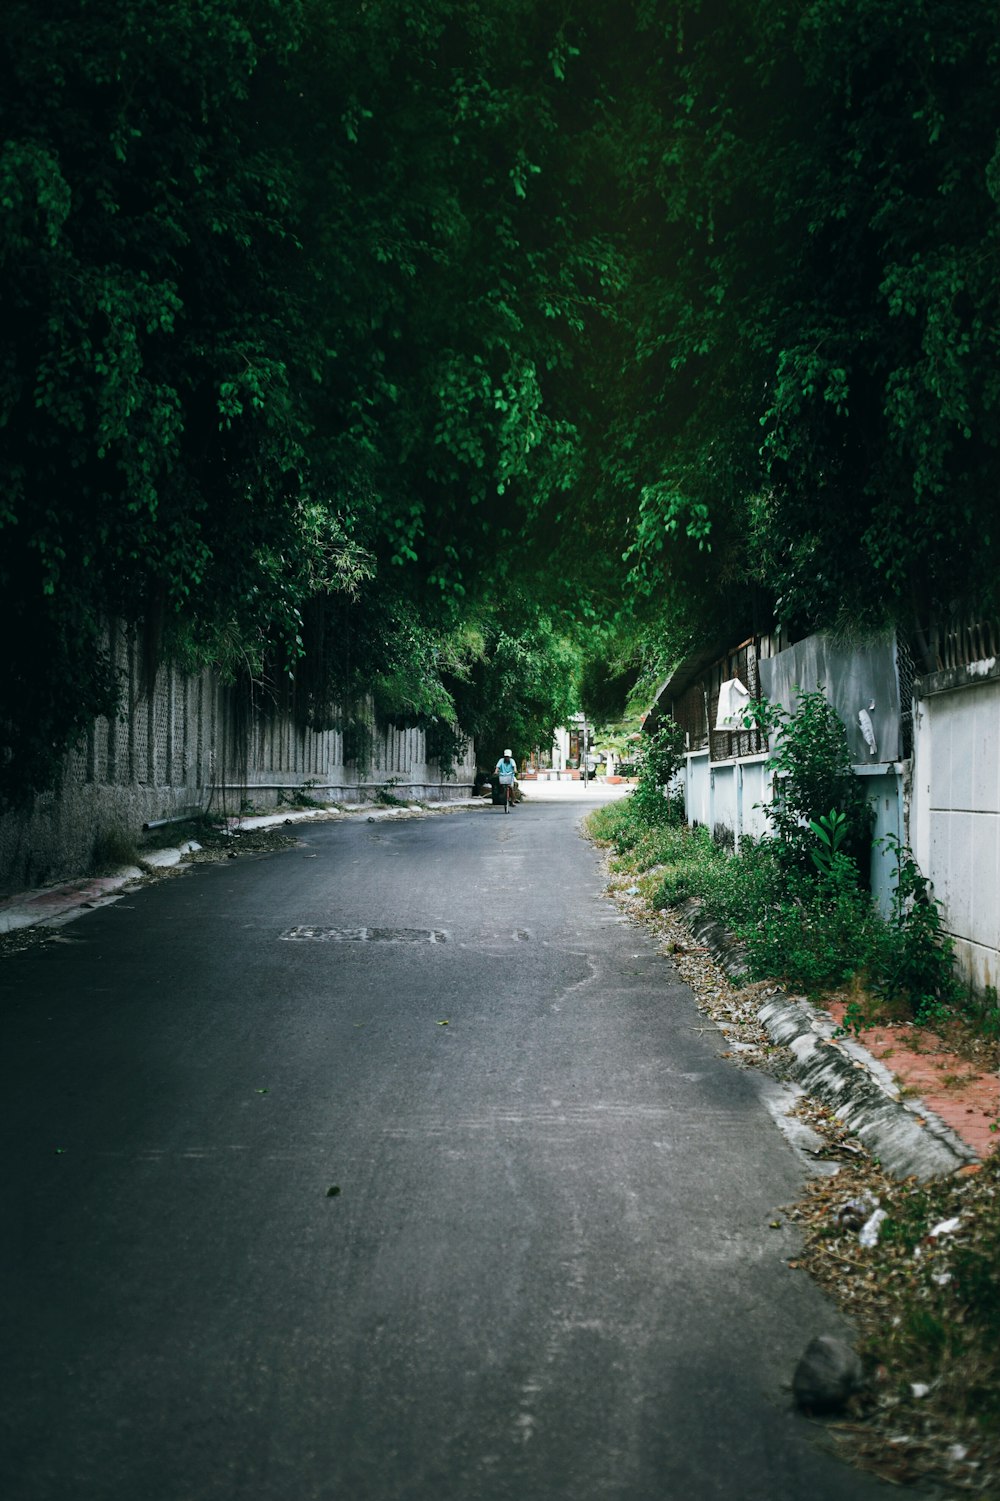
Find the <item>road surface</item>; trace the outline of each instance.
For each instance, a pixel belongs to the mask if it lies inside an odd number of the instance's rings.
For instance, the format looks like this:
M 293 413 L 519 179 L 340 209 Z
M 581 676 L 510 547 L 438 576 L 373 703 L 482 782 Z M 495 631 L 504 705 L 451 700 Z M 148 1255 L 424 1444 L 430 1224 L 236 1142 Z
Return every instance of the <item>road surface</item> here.
M 581 803 L 539 788 L 510 816 L 491 806 L 427 819 L 311 825 L 294 851 L 206 866 L 146 888 L 59 931 L 61 942 L 0 961 L 5 1186 L 0 1494 L 8 1501 L 733 1501 L 861 1501 L 887 1494 L 873 1479 L 841 1466 L 792 1409 L 786 1385 L 809 1338 L 840 1326 L 805 1274 L 787 1269 L 793 1234 L 768 1223 L 798 1193 L 805 1171 L 763 1105 L 767 1080 L 720 1057 L 725 1045 L 644 931 L 624 923 L 605 894 L 599 860 L 579 834 Z

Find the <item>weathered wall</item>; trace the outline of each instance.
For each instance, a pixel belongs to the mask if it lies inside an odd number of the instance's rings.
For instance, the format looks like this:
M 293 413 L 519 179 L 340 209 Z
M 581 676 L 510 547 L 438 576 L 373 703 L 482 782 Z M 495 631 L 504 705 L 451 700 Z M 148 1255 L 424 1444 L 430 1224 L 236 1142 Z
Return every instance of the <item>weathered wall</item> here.
M 944 922 L 955 941 L 959 969 L 979 988 L 998 987 L 1000 972 L 1000 666 L 993 660 L 932 674 L 918 681 L 914 721 L 914 749 L 910 806 L 909 841 L 922 871 L 932 879 L 934 896 L 943 903 Z
M 763 696 L 782 705 L 790 715 L 797 710 L 800 688 L 809 692 L 821 686 L 845 725 L 852 761 L 859 766 L 897 761 L 906 752 L 901 742 L 901 717 L 896 645 L 893 639 L 852 646 L 843 645 L 823 634 L 815 634 L 758 663 Z M 868 715 L 875 733 L 876 749 L 872 751 L 864 737 L 858 716 L 863 709 Z
M 773 799 L 773 775 L 764 756 L 710 763 L 707 750 L 686 756 L 685 803 L 687 822 L 708 827 L 717 838 L 724 838 L 727 830 L 736 848 L 744 837 L 761 838 L 773 831 L 766 809 Z M 864 781 L 867 799 L 873 812 L 873 841 L 870 871 L 871 888 L 885 916 L 892 909 L 894 858 L 881 842 L 888 833 L 903 839 L 903 773 L 898 765 L 883 765 L 874 767 L 862 766 L 854 768 Z
M 798 700 L 797 687 L 823 686 L 845 724 L 855 770 L 863 779 L 866 796 L 874 815 L 871 887 L 884 914 L 892 912 L 895 856 L 883 843 L 888 835 L 909 846 L 943 908 L 944 925 L 954 938 L 959 972 L 979 990 L 1000 986 L 1000 664 L 994 657 L 962 665 L 965 637 L 951 652 L 958 664 L 912 681 L 912 716 L 910 690 L 912 663 L 903 647 L 891 639 L 852 649 L 818 634 L 759 661 L 761 690 L 792 713 Z M 772 799 L 771 775 L 762 756 L 712 761 L 707 748 L 686 755 L 685 796 L 687 818 L 720 834 L 727 829 L 737 845 L 744 835 L 765 832 L 767 822 L 759 805 Z M 874 751 L 866 742 L 857 713 L 863 708 L 869 713 L 877 740 Z
M 772 777 L 764 756 L 760 755 L 737 760 L 710 762 L 708 750 L 689 754 L 686 758 L 685 799 L 687 821 L 705 826 L 718 837 L 724 837 L 723 831 L 728 831 L 736 847 L 745 835 L 761 837 L 770 829 L 764 806 L 771 801 Z
M 113 836 L 136 836 L 145 822 L 208 811 L 236 815 L 248 801 L 261 810 L 271 808 L 303 786 L 317 800 L 356 802 L 391 780 L 400 795 L 434 802 L 467 794 L 475 777 L 473 746 L 451 779 L 443 779 L 436 763 L 427 759 L 424 731 L 375 725 L 369 765 L 344 764 L 344 736 L 337 731 L 313 732 L 297 726 L 289 714 L 252 712 L 244 734 L 237 734 L 233 697 L 212 672 L 193 677 L 163 667 L 150 694 L 142 693 L 136 648 L 121 635 L 111 639 L 123 682 L 123 705 L 117 720 L 98 720 L 65 762 L 61 790 L 38 798 L 30 809 L 0 817 L 0 896 L 82 874 L 92 867 L 95 845 Z

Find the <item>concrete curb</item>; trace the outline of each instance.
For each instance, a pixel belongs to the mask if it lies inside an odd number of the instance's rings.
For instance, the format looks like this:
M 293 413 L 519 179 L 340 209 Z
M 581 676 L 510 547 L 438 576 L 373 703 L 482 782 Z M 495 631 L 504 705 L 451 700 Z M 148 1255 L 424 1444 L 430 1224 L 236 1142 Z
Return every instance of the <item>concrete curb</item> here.
M 124 889 L 141 880 L 145 872 L 137 866 L 129 866 L 105 876 L 67 882 L 57 886 L 23 893 L 0 902 L 0 936 L 34 926 L 59 926 L 86 911 L 118 898 Z
M 756 1015 L 774 1041 L 792 1054 L 794 1079 L 807 1095 L 830 1107 L 889 1173 L 901 1178 L 915 1176 L 924 1181 L 979 1161 L 974 1151 L 945 1122 L 919 1102 L 903 1100 L 889 1070 L 854 1039 L 836 1037 L 833 1018 L 804 999 L 778 994 L 763 1001 Z M 698 915 L 697 903 L 687 903 L 679 911 L 687 925 L 731 979 L 738 980 L 746 974 L 746 961 L 741 949 L 721 925 Z
M 834 1037 L 834 1021 L 802 999 L 780 996 L 764 1001 L 757 1015 L 775 1041 L 793 1053 L 795 1079 L 809 1096 L 829 1106 L 888 1172 L 900 1178 L 915 1176 L 924 1181 L 977 1161 L 976 1154 L 938 1117 L 921 1104 L 916 1106 L 901 1098 L 887 1071 L 858 1043 Z
M 481 798 L 461 798 L 424 806 L 417 804 L 407 804 L 397 807 L 386 807 L 375 804 L 360 804 L 338 809 L 322 808 L 229 818 L 226 822 L 230 830 L 273 828 L 305 821 L 340 821 L 366 815 L 368 821 L 377 821 L 387 818 L 434 816 L 455 809 L 481 805 L 485 801 Z

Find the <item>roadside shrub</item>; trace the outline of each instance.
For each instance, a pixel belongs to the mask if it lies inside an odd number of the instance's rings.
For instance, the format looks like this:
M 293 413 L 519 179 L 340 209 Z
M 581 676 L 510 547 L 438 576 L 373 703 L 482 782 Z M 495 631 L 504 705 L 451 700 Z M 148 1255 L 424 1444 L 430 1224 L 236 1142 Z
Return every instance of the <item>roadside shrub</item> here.
M 780 774 L 780 802 L 768 811 L 776 833 L 760 840 L 743 837 L 738 850 L 729 851 L 704 828 L 689 829 L 661 792 L 681 757 L 679 731 L 654 737 L 644 753 L 639 785 L 629 798 L 595 812 L 587 826 L 592 835 L 616 846 L 618 870 L 655 871 L 659 881 L 645 889 L 655 907 L 677 906 L 698 897 L 706 914 L 729 928 L 746 947 L 750 975 L 755 979 L 774 978 L 811 995 L 853 984 L 868 996 L 851 1000 L 845 1025 L 860 1030 L 878 1002 L 903 1002 L 919 1023 L 944 1019 L 961 997 L 952 962 L 953 943 L 941 924 L 940 906 L 908 849 L 890 836 L 886 843 L 896 859 L 893 912 L 884 922 L 870 894 L 867 877 L 872 816 L 859 779 L 852 769 L 844 726 L 820 690 L 803 694 L 795 716 L 767 703 L 754 710 L 760 723 L 783 731 L 770 765 Z
M 424 720 L 426 754 L 428 759 L 437 761 L 442 776 L 448 780 L 454 780 L 457 768 L 465 756 L 468 745 L 468 737 L 461 733 L 457 726 L 442 718 Z
M 777 902 L 768 903 L 754 922 L 737 924 L 737 932 L 746 945 L 749 967 L 754 978 L 776 978 L 809 994 L 840 987 L 869 967 L 880 948 L 884 927 L 868 893 L 860 889 L 855 866 L 845 855 L 836 855 L 829 870 L 812 878 L 795 868 L 787 873 L 785 890 Z
M 586 820 L 587 834 L 597 843 L 603 845 L 613 845 L 620 851 L 631 847 L 642 831 L 635 822 L 630 811 L 631 797 L 606 804 L 590 813 Z
M 773 905 L 787 891 L 787 879 L 773 838 L 756 839 L 744 835 L 738 850 L 714 861 L 706 875 L 705 888 L 702 893 L 704 910 L 707 915 L 729 927 L 741 938 L 757 917 Z
M 375 789 L 372 800 L 378 805 L 388 807 L 401 807 L 406 806 L 406 802 L 395 795 L 393 789 L 400 784 L 400 778 L 389 778 Z
M 289 790 L 285 789 L 278 789 L 276 804 L 276 808 L 288 807 L 299 810 L 321 808 L 325 805 L 311 795 L 316 786 L 316 781 L 311 779 L 304 782 L 299 786 Z
M 766 703 L 756 708 L 754 716 L 767 730 L 780 733 L 769 763 L 775 776 L 775 801 L 767 810 L 788 865 L 807 869 L 815 846 L 812 824 L 835 808 L 843 817 L 842 852 L 852 860 L 866 886 L 871 843 L 872 816 L 860 778 L 854 772 L 844 723 L 819 687 L 811 691 L 800 690 L 796 714 L 790 715 L 779 705 Z
M 677 798 L 666 796 L 665 789 L 681 766 L 683 759 L 683 733 L 674 720 L 669 720 L 647 740 L 638 757 L 638 782 L 629 799 L 633 818 L 640 824 L 648 827 L 677 821 L 683 817 L 683 808 L 678 806 Z
M 703 898 L 711 891 L 717 880 L 719 868 L 730 858 L 715 845 L 706 829 L 681 827 L 677 829 L 669 851 L 664 851 L 666 857 L 661 863 L 666 866 L 652 895 L 653 904 L 657 907 L 676 906 L 693 897 Z
M 941 921 L 941 904 L 931 895 L 931 884 L 920 871 L 911 851 L 894 836 L 889 834 L 884 842 L 896 859 L 892 917 L 887 927 L 878 970 L 872 980 L 876 993 L 891 999 L 905 999 L 917 1021 L 932 1020 L 945 1014 L 960 998 L 960 985 L 953 966 L 953 939 L 944 931 Z

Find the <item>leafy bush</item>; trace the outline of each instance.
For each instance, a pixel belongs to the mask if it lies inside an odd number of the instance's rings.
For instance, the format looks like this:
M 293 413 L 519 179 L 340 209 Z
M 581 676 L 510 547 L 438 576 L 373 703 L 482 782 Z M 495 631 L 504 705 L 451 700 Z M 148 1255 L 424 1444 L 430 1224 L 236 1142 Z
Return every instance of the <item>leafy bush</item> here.
M 684 827 L 678 829 L 668 858 L 661 862 L 666 867 L 652 896 L 656 907 L 676 906 L 693 897 L 704 898 L 712 888 L 720 866 L 727 858 L 714 844 L 706 829 L 701 828 L 691 829 Z
M 620 850 L 623 846 L 620 841 L 631 825 L 629 806 L 632 798 L 624 798 L 595 809 L 586 819 L 586 826 L 589 836 L 599 845 L 616 845 Z
M 322 808 L 325 804 L 311 795 L 316 786 L 316 781 L 311 779 L 290 790 L 279 789 L 277 793 L 276 806 L 279 809 L 286 806 L 297 810 Z
M 373 799 L 376 804 L 387 807 L 407 807 L 406 801 L 395 795 L 393 789 L 400 784 L 400 778 L 390 778 L 374 790 Z
M 640 824 L 648 827 L 678 821 L 678 801 L 666 795 L 665 790 L 683 763 L 683 734 L 676 722 L 669 720 L 646 741 L 638 756 L 638 784 L 629 799 L 633 818 Z
M 801 868 L 809 865 L 815 849 L 813 824 L 819 822 L 831 809 L 838 810 L 842 823 L 838 847 L 853 861 L 866 885 L 872 823 L 872 816 L 861 781 L 853 769 L 845 726 L 821 688 L 799 692 L 797 711 L 790 716 L 780 705 L 764 704 L 754 715 L 768 730 L 781 732 L 768 764 L 776 774 L 774 803 L 767 810 L 788 863 Z
M 931 894 L 931 884 L 920 871 L 910 850 L 892 834 L 884 841 L 896 858 L 892 917 L 887 930 L 880 968 L 875 980 L 876 993 L 906 999 L 917 1021 L 926 1021 L 942 1014 L 959 999 L 960 987 L 953 965 L 953 940 L 942 928 L 939 903 Z
M 867 860 L 872 816 L 852 766 L 843 725 L 821 691 L 802 694 L 794 717 L 766 703 L 758 712 L 760 721 L 783 732 L 770 764 L 782 774 L 780 804 L 769 811 L 776 833 L 760 840 L 743 837 L 739 849 L 730 852 L 704 828 L 688 828 L 661 791 L 680 761 L 679 733 L 658 735 L 643 753 L 639 785 L 629 798 L 595 812 L 588 825 L 593 836 L 618 848 L 618 868 L 638 872 L 656 868 L 659 879 L 648 895 L 656 907 L 674 906 L 698 897 L 706 914 L 729 928 L 746 947 L 750 975 L 755 979 L 776 978 L 811 995 L 859 981 L 879 1000 L 904 1002 L 919 1022 L 942 1018 L 960 997 L 952 962 L 952 942 L 941 926 L 940 907 L 908 849 L 891 837 L 886 842 L 896 858 L 894 905 L 890 922 L 883 921 L 867 888 Z M 866 1003 L 854 998 L 846 1023 L 856 1029 L 866 1025 Z
M 769 838 L 754 839 L 746 835 L 741 841 L 739 849 L 731 854 L 724 854 L 713 841 L 716 858 L 705 866 L 705 880 L 702 894 L 704 913 L 731 928 L 742 939 L 750 921 L 766 911 L 786 889 L 786 877 L 774 840 Z
M 765 907 L 756 921 L 740 923 L 736 929 L 746 944 L 751 974 L 756 978 L 778 978 L 811 994 L 843 985 L 870 966 L 881 945 L 884 929 L 870 896 L 860 888 L 855 866 L 845 855 L 836 854 L 828 871 L 812 877 L 795 869 L 788 872 L 786 891 L 777 902 Z

